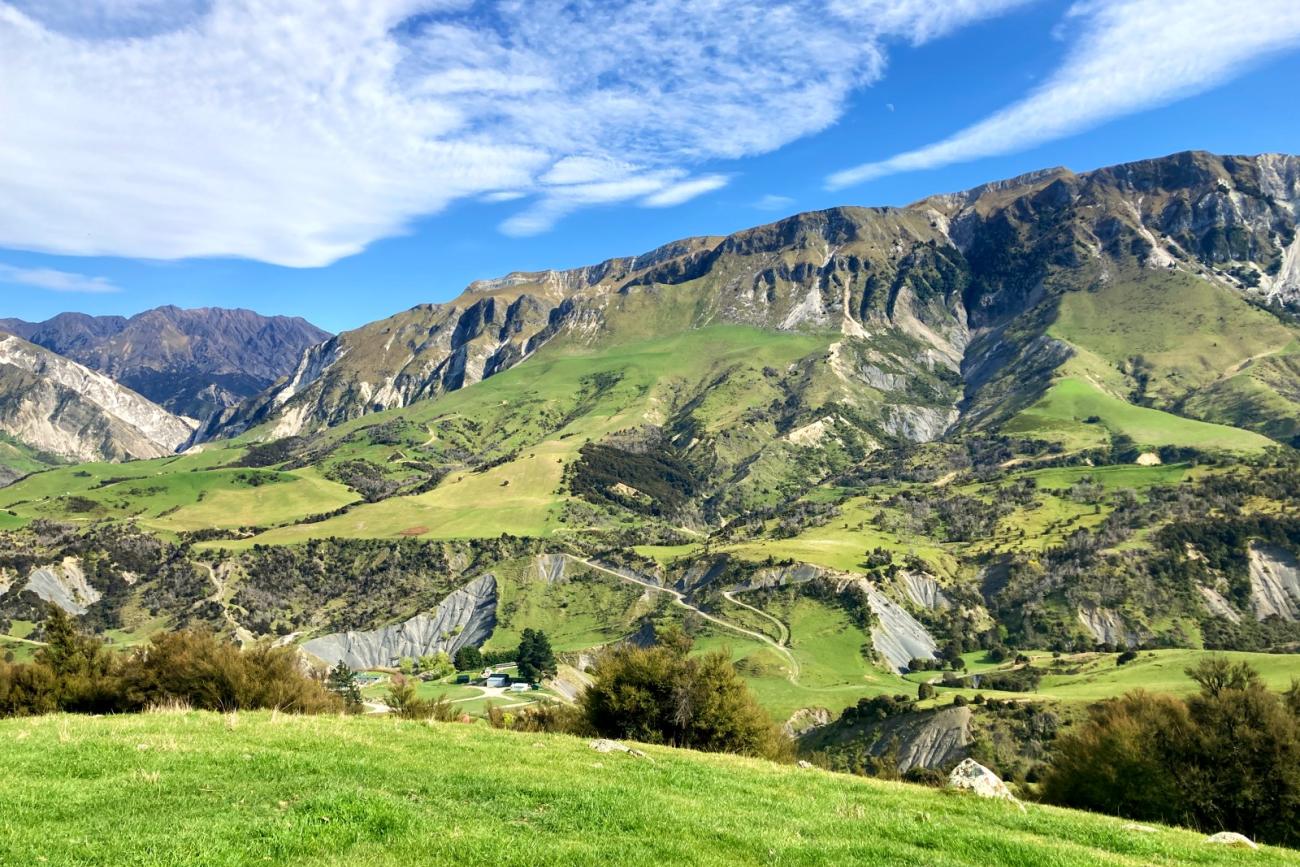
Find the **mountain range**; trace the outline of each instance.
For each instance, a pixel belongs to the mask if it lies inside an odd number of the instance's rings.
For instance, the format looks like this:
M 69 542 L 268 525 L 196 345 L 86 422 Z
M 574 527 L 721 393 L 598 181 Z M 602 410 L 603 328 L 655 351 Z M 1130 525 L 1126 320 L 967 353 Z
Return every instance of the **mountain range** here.
M 231 436 L 263 424 L 269 436 L 296 435 L 451 392 L 520 363 L 548 344 L 597 346 L 731 322 L 777 332 L 838 332 L 843 338 L 835 370 L 856 365 L 854 403 L 875 402 L 868 414 L 887 431 L 912 439 L 931 439 L 956 425 L 972 430 L 997 425 L 1047 392 L 1053 380 L 1071 371 L 1103 400 L 1108 394 L 1203 420 L 1239 424 L 1285 441 L 1300 433 L 1295 355 L 1284 351 L 1295 335 L 1265 309 L 1284 310 L 1300 302 L 1300 257 L 1294 239 L 1300 197 L 1300 160 L 1283 156 L 1244 158 L 1187 153 L 1081 174 L 1054 169 L 897 209 L 840 208 L 799 216 L 730 236 L 685 239 L 646 254 L 567 271 L 520 273 L 474 284 L 449 304 L 424 305 L 333 338 L 303 354 L 289 379 L 210 418 L 200 438 Z M 1108 310 L 1125 316 L 1118 334 L 1104 321 Z
M 174 452 L 188 443 L 199 420 L 256 395 L 292 369 L 302 352 L 330 336 L 301 318 L 265 317 L 246 310 L 161 308 L 128 317 L 64 313 L 40 323 L 0 318 L 0 431 L 8 440 L 0 445 L 0 480 L 62 459 L 114 461 L 154 457 Z
M 705 647 L 727 647 L 776 716 L 903 688 L 934 665 L 953 667 L 977 648 L 1067 653 L 1102 648 L 1289 650 L 1300 645 L 1300 156 L 1185 153 L 1082 173 L 1056 168 L 897 208 L 844 207 L 799 215 L 724 237 L 686 238 L 645 254 L 570 270 L 518 273 L 471 284 L 462 294 L 330 337 L 298 320 L 264 320 L 243 312 L 159 310 L 124 322 L 68 315 L 0 339 L 0 460 L 13 482 L 0 490 L 0 632 L 22 639 L 44 603 L 66 604 L 90 628 L 133 641 L 164 625 L 199 623 L 248 640 L 272 635 L 329 661 L 368 666 L 472 643 L 502 650 L 526 628 L 544 628 L 559 650 L 578 654 L 617 640 L 645 641 L 663 624 L 680 623 Z M 1037 681 L 1016 668 L 998 674 L 1004 692 Z
M 94 317 L 78 313 L 64 313 L 40 323 L 0 318 L 0 329 L 107 375 L 174 414 L 204 420 L 214 412 L 260 393 L 291 369 L 305 350 L 331 336 L 300 317 L 265 317 L 247 310 L 211 308 L 185 310 L 167 305 L 128 318 L 117 316 Z

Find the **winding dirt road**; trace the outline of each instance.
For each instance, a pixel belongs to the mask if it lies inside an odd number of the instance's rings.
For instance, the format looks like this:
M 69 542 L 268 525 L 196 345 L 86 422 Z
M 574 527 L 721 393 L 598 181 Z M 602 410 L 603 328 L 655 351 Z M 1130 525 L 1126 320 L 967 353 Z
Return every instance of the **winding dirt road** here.
M 788 661 L 790 668 L 788 678 L 792 684 L 799 686 L 798 679 L 801 673 L 801 668 L 798 661 L 788 647 L 774 640 L 768 635 L 737 625 L 707 612 L 687 601 L 681 592 L 606 566 L 598 562 L 568 554 L 563 554 L 566 558 L 595 570 L 605 573 L 655 592 L 665 593 L 673 597 L 676 604 L 721 627 L 760 641 L 771 647 Z M 788 640 L 788 632 L 783 624 L 765 613 L 744 603 L 740 602 L 724 592 L 724 596 L 734 603 L 754 611 L 776 622 Z

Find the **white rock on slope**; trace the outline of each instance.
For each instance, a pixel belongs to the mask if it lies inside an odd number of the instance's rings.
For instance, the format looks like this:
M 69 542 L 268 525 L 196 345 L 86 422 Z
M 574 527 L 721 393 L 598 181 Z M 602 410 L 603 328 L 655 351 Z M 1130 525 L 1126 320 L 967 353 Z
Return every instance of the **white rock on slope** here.
M 924 627 L 899 605 L 868 583 L 863 582 L 875 620 L 871 631 L 873 647 L 896 669 L 902 670 L 907 668 L 913 658 L 930 659 L 938 650 L 937 643 Z
M 1251 587 L 1250 605 L 1255 618 L 1261 621 L 1270 616 L 1276 616 L 1288 621 L 1300 620 L 1300 562 L 1288 552 L 1280 548 L 1252 543 L 1249 550 L 1249 571 Z
M 29 590 L 45 601 L 57 606 L 70 614 L 78 616 L 85 614 L 88 608 L 101 598 L 101 593 L 88 583 L 79 561 L 73 557 L 66 557 L 61 564 L 36 568 L 30 575 L 23 589 Z
M 353 631 L 325 635 L 303 643 L 302 649 L 330 665 L 341 660 L 354 670 L 391 666 L 404 657 L 414 658 L 441 651 L 453 654 L 462 647 L 481 644 L 490 634 L 495 624 L 496 582 L 493 575 L 486 574 L 448 595 L 431 614 L 421 614 L 405 622 L 363 632 Z
M 915 605 L 932 610 L 945 610 L 951 607 L 951 602 L 943 592 L 937 581 L 932 577 L 922 572 L 904 570 L 899 573 L 898 581 L 905 593 Z
M 1121 646 L 1138 646 L 1144 638 L 1142 632 L 1130 625 L 1115 610 L 1089 603 L 1080 604 L 1078 619 L 1088 630 L 1097 642 Z
M 1259 849 L 1258 844 L 1241 834 L 1234 832 L 1219 832 L 1205 838 L 1205 843 L 1245 849 Z
M 1006 800 L 1019 804 L 1019 802 L 1000 778 L 990 770 L 971 758 L 967 758 L 957 765 L 949 775 L 948 788 L 972 792 L 980 797 Z

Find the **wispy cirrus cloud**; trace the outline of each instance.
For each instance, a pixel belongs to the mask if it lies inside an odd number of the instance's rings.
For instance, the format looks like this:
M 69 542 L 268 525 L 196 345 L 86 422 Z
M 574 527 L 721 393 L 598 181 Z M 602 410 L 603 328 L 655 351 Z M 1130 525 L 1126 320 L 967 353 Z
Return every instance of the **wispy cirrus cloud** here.
M 713 191 L 723 188 L 730 180 L 726 175 L 712 174 L 672 184 L 641 200 L 642 206 L 660 208 L 676 206 Z
M 48 268 L 23 268 L 0 263 L 0 284 L 21 286 L 62 293 L 91 293 L 98 294 L 119 292 L 121 288 L 106 278 Z
M 1114 118 L 1181 99 L 1220 84 L 1273 52 L 1300 45 L 1300 3 L 1295 0 L 1255 0 L 1226 7 L 1218 0 L 1091 0 L 1073 5 L 1057 34 L 1069 40 L 1074 30 L 1080 31 L 1062 66 L 1026 98 L 941 141 L 880 161 L 870 162 L 829 175 L 827 187 L 839 189 L 895 173 L 929 168 L 1021 150 L 1081 131 Z
M 666 208 L 720 188 L 727 178 L 705 170 L 709 162 L 765 153 L 836 122 L 853 92 L 882 76 L 889 42 L 921 43 L 1029 0 L 584 0 L 210 0 L 0 0 L 0 202 L 0 246 L 67 254 L 103 254 L 163 259 L 232 255 L 292 266 L 326 265 L 463 198 L 519 204 L 501 228 L 512 233 L 540 233 L 576 209 L 617 202 Z

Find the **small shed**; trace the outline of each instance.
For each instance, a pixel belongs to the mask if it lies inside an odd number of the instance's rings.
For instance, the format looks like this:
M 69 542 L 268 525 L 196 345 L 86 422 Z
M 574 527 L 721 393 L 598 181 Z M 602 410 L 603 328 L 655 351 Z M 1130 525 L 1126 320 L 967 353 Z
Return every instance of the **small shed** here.
M 508 676 L 501 674 L 495 674 L 487 678 L 486 686 L 496 688 L 508 686 L 510 679 Z
M 531 691 L 531 685 L 525 682 L 515 682 L 510 685 L 510 691 L 519 693 Z

